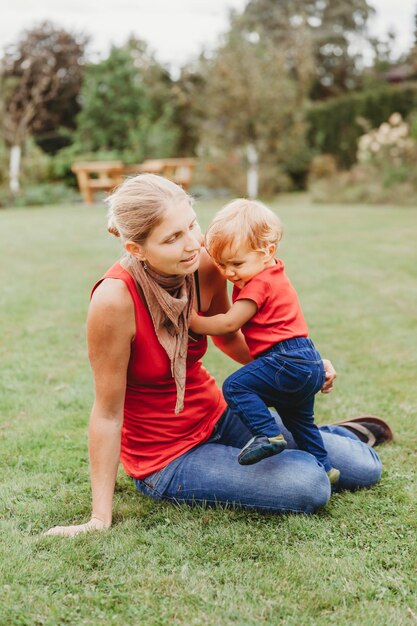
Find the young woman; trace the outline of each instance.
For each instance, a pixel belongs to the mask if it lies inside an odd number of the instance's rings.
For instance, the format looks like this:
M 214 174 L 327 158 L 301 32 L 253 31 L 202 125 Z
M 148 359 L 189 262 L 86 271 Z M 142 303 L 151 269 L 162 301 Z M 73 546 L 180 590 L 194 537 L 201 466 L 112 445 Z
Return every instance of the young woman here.
M 94 375 L 95 397 L 90 419 L 89 442 L 92 494 L 92 513 L 89 521 L 79 525 L 54 527 L 47 533 L 72 536 L 84 531 L 109 528 L 112 521 L 112 502 L 118 465 L 120 460 L 140 492 L 155 498 L 176 502 L 232 505 L 279 513 L 292 512 L 312 513 L 326 504 L 330 496 L 330 484 L 325 471 L 312 455 L 297 449 L 292 436 L 279 423 L 289 445 L 287 450 L 256 465 L 242 466 L 237 462 L 238 452 L 250 437 L 250 432 L 226 404 L 214 380 L 201 364 L 207 346 L 206 338 L 188 332 L 192 309 L 209 316 L 226 312 L 230 307 L 224 279 L 201 245 L 202 238 L 190 198 L 180 187 L 161 177 L 145 174 L 126 180 L 109 198 L 109 230 L 121 239 L 125 254 L 93 288 L 87 326 L 90 361 Z M 344 426 L 328 426 L 321 429 L 327 451 L 333 465 L 341 470 L 340 489 L 355 489 L 375 484 L 381 476 L 381 464 L 374 450 Z M 250 362 L 249 352 L 240 332 L 213 338 L 218 348 L 241 363 Z M 326 381 L 322 391 L 330 392 L 336 374 L 330 362 L 325 361 Z M 377 436 L 377 443 L 386 440 L 385 433 Z

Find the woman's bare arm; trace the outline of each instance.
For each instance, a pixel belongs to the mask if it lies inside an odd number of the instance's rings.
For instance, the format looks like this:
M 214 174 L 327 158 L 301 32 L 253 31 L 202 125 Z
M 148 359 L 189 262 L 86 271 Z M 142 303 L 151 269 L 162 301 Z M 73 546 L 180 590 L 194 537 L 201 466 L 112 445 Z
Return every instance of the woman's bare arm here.
M 89 435 L 89 447 L 92 496 L 92 514 L 88 523 L 72 526 L 60 526 L 50 529 L 46 534 L 55 534 L 71 536 L 93 529 L 104 529 L 110 527 L 112 520 L 112 503 L 120 453 L 120 445 L 127 372 L 132 340 L 135 332 L 135 324 L 133 304 L 127 289 L 122 281 L 107 278 L 97 289 L 90 304 L 87 326 L 89 356 L 93 372 L 95 389 L 95 398 L 90 418 Z

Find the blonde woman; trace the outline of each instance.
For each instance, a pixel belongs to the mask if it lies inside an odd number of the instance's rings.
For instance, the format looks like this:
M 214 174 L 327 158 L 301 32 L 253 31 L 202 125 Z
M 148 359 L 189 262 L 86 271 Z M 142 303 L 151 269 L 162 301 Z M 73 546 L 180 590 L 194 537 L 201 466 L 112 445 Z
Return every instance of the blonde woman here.
M 326 473 L 313 456 L 298 449 L 288 433 L 288 451 L 254 466 L 242 467 L 236 461 L 239 450 L 251 433 L 227 406 L 214 380 L 200 362 L 207 348 L 207 338 L 189 333 L 189 321 L 193 310 L 208 316 L 227 312 L 230 306 L 224 278 L 201 244 L 202 238 L 190 197 L 178 186 L 161 177 L 145 174 L 125 181 L 109 199 L 109 230 L 120 239 L 124 254 L 93 288 L 87 324 L 89 353 L 95 384 L 95 398 L 90 417 L 89 444 L 92 493 L 92 514 L 87 522 L 75 525 L 54 527 L 47 533 L 71 536 L 94 529 L 104 530 L 112 524 L 112 501 L 119 460 L 142 494 L 172 502 L 233 505 L 277 513 L 294 512 L 311 513 L 326 504 L 330 495 L 330 485 Z M 341 487 L 351 489 L 374 484 L 380 478 L 381 464 L 375 452 L 344 427 L 332 426 L 325 435 L 327 449 L 342 472 Z M 217 347 L 240 363 L 249 363 L 250 355 L 241 333 L 237 332 L 213 339 Z M 327 373 L 323 391 L 330 391 L 336 374 L 329 361 L 324 363 Z

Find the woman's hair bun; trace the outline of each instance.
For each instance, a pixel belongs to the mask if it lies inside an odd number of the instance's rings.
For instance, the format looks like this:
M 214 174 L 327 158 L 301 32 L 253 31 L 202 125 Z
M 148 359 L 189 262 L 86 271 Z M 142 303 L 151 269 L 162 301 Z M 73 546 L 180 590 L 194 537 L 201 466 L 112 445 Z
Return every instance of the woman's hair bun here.
M 108 232 L 112 234 L 117 237 L 120 237 L 120 234 L 118 230 L 114 224 L 110 222 L 109 221 L 107 228 Z

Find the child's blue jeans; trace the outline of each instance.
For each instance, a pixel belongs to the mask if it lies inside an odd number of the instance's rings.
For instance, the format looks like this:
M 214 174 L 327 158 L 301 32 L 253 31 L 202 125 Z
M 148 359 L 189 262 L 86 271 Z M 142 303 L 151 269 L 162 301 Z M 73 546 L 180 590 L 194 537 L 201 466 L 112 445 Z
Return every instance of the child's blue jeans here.
M 237 414 L 253 435 L 276 436 L 281 432 L 267 407 L 272 407 L 276 409 L 284 425 L 292 434 L 298 448 L 314 455 L 327 472 L 331 467 L 320 432 L 314 421 L 314 396 L 321 388 L 325 379 L 325 372 L 321 357 L 310 338 L 298 337 L 279 342 L 258 357 L 252 362 L 238 370 L 226 379 L 223 385 L 223 393 L 229 407 Z

